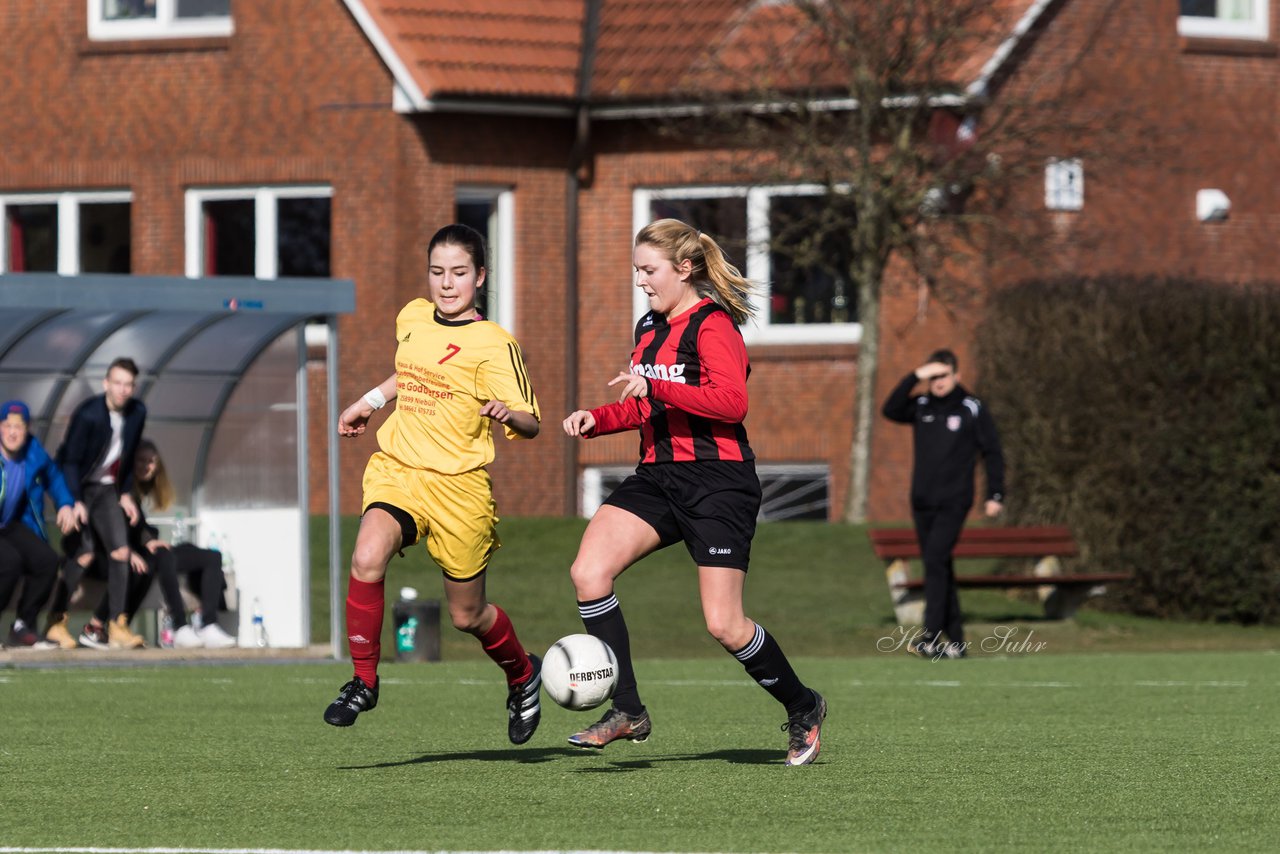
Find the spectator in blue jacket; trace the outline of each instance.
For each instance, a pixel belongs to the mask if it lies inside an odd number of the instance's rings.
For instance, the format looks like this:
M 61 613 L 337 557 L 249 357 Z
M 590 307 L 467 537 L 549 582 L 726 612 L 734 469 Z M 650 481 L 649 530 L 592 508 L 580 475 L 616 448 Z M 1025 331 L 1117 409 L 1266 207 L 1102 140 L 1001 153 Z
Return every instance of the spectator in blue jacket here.
M 40 608 L 47 602 L 57 574 L 58 556 L 48 543 L 44 528 L 44 498 L 46 489 L 57 507 L 57 523 L 64 535 L 78 529 L 88 517 L 84 505 L 75 501 L 58 467 L 40 443 L 29 431 L 30 411 L 23 401 L 11 400 L 0 406 L 0 612 L 6 608 L 20 580 L 26 579 L 7 642 L 11 646 L 34 646 L 40 641 L 35 629 Z

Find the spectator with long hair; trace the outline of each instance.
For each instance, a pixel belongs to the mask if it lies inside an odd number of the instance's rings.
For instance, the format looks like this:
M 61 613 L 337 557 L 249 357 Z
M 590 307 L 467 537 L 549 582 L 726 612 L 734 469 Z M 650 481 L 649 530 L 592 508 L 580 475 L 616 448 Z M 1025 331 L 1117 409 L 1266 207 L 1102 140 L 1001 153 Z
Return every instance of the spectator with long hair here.
M 134 526 L 141 549 L 154 558 L 157 574 L 174 627 L 174 646 L 184 648 L 227 648 L 236 646 L 236 638 L 221 626 L 223 596 L 226 585 L 221 551 L 200 547 L 188 542 L 170 544 L 159 538 L 157 529 L 147 523 L 145 515 L 141 512 L 139 524 Z M 155 442 L 145 437 L 139 445 L 136 457 L 134 481 L 140 511 L 162 512 L 174 507 L 176 493 Z M 189 588 L 199 593 L 201 626 L 197 628 L 190 624 L 178 584 L 178 576 L 187 576 Z
M 170 544 L 159 537 L 159 530 L 148 522 L 146 512 L 164 512 L 174 506 L 176 493 L 154 440 L 142 438 L 136 451 L 133 482 L 134 498 L 138 511 L 137 521 L 129 526 L 130 563 L 133 573 L 126 597 L 125 620 L 131 623 L 152 582 L 160 584 L 163 599 L 174 628 L 173 645 L 178 648 L 229 648 L 237 645 L 236 639 L 220 625 L 225 578 L 221 552 L 185 543 Z M 108 619 L 109 605 L 105 594 L 80 638 L 81 645 L 102 649 L 108 646 L 102 628 Z M 180 581 L 186 575 L 190 589 L 199 591 L 201 624 L 198 628 L 189 621 Z

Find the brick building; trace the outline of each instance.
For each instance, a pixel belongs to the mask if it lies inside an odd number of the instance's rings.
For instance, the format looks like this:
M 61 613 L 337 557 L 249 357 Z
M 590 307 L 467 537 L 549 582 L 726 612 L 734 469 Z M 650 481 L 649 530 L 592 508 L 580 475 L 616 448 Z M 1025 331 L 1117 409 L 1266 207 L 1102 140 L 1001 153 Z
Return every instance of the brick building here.
M 577 513 L 635 461 L 634 435 L 571 443 L 557 430 L 564 413 L 608 399 L 604 383 L 626 362 L 636 311 L 630 265 L 631 237 L 642 222 L 662 212 L 711 212 L 745 234 L 803 189 L 735 182 L 725 165 L 733 153 L 686 146 L 652 130 L 656 119 L 680 104 L 670 96 L 707 46 L 727 37 L 758 6 L 741 0 L 474 0 L 301 0 L 177 2 L 173 0 L 1 0 L 0 22 L 9 43 L 0 62 L 0 270 L 188 275 L 329 276 L 357 282 L 357 311 L 342 321 L 339 388 L 343 405 L 388 374 L 393 356 L 392 321 L 400 306 L 423 291 L 426 239 L 439 225 L 462 218 L 488 232 L 493 252 L 488 314 L 520 338 L 543 410 L 544 434 L 532 443 L 501 443 L 494 473 L 500 509 L 511 516 Z M 1099 102 L 1131 105 L 1158 117 L 1151 130 L 1180 134 L 1172 151 L 1140 136 L 1114 142 L 1122 154 L 1098 169 L 1068 137 L 1043 155 L 1053 168 L 1014 188 L 1013 214 L 1039 229 L 1042 253 L 979 272 L 990 285 L 1052 270 L 1184 273 L 1225 280 L 1277 278 L 1280 168 L 1274 162 L 1280 83 L 1276 1 L 1006 0 L 1009 26 L 985 39 L 957 72 L 962 87 L 1000 79 L 993 95 L 1086 56 Z M 805 512 L 837 519 L 847 491 L 859 325 L 829 292 L 818 316 L 766 312 L 766 323 L 747 332 L 752 363 L 750 432 L 775 515 Z M 878 398 L 935 346 L 952 345 L 969 365 L 981 297 L 951 304 L 924 297 L 912 278 L 898 275 L 884 289 Z M 880 429 L 874 441 L 869 504 L 873 519 L 903 518 L 910 446 L 906 432 Z M 357 512 L 360 474 L 373 443 L 350 442 L 342 445 L 342 508 Z M 768 253 L 746 270 L 769 279 Z

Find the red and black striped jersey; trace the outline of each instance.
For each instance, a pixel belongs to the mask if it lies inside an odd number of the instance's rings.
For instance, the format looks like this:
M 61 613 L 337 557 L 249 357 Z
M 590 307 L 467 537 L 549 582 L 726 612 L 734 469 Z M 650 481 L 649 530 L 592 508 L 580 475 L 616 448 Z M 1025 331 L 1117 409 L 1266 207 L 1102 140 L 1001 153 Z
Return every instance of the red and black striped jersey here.
M 591 410 L 595 423 L 591 436 L 640 429 L 640 462 L 645 463 L 722 460 L 741 461 L 754 459 L 743 423 L 748 407 L 746 381 L 750 370 L 744 339 L 728 313 L 708 297 L 671 320 L 650 311 L 637 324 L 630 371 L 649 380 L 646 398 L 632 398 Z

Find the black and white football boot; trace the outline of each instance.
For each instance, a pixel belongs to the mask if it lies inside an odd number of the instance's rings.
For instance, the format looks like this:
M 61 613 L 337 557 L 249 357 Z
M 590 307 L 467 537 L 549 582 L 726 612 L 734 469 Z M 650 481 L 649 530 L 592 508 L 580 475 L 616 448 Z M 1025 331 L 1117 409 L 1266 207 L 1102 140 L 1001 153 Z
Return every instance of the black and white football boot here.
M 376 685 L 371 689 L 358 676 L 349 681 L 341 689 L 338 698 L 329 705 L 324 714 L 324 721 L 331 725 L 341 727 L 352 726 L 361 712 L 369 711 L 376 707 L 378 698 L 378 689 Z

